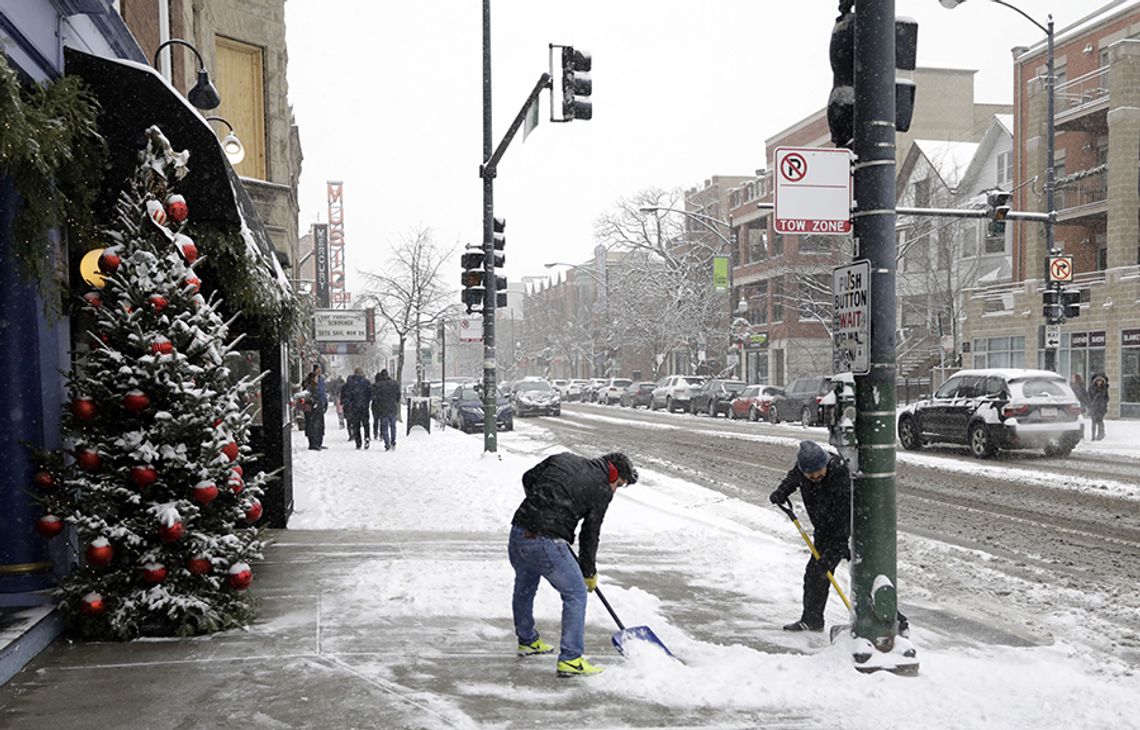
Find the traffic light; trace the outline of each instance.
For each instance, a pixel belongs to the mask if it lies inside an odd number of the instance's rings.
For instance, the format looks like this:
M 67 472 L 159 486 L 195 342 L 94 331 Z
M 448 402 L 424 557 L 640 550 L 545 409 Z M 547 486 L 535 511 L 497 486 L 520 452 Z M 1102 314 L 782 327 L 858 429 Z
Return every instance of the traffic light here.
M 1080 291 L 1073 289 L 1061 289 L 1061 300 L 1062 312 L 1065 319 L 1073 319 L 1080 316 Z
M 577 50 L 570 46 L 564 46 L 562 50 L 562 64 L 563 116 L 565 120 L 581 119 L 589 121 L 592 117 L 592 82 L 590 74 L 592 63 L 592 57 L 588 52 Z
M 850 147 L 854 134 L 855 81 L 854 77 L 855 33 L 855 14 L 849 11 L 842 14 L 833 27 L 829 49 L 830 62 L 833 73 L 833 87 L 828 100 L 827 116 L 832 142 L 838 147 Z M 895 26 L 896 49 L 895 54 L 895 70 L 912 71 L 916 68 L 918 23 L 911 19 L 896 19 Z M 905 132 L 909 130 L 913 115 L 917 87 L 912 80 L 896 78 L 895 91 L 896 110 L 895 115 L 895 131 Z
M 492 238 L 493 246 L 496 251 L 504 251 L 506 242 L 505 235 L 505 229 L 506 223 L 505 218 L 493 217 L 492 221 L 493 225 L 493 234 Z M 506 277 L 502 277 L 496 276 L 496 307 L 507 307 L 507 295 L 505 291 L 507 284 Z M 496 254 L 496 258 L 495 267 L 503 266 L 505 254 L 502 255 Z
M 466 312 L 471 315 L 473 308 L 482 306 L 484 290 L 484 264 L 485 258 L 482 252 L 463 253 L 461 257 L 463 290 L 461 294 L 461 301 L 466 307 Z
M 1043 290 L 1042 294 L 1043 306 L 1043 316 L 1049 324 L 1059 324 L 1062 320 L 1061 291 L 1055 288 L 1050 287 Z
M 987 231 L 989 237 L 1000 237 L 1005 235 L 1006 222 L 1010 207 L 1012 193 L 996 189 L 987 192 L 987 210 L 990 218 Z
M 827 109 L 827 118 L 833 144 L 837 147 L 850 147 L 853 137 L 854 109 L 854 14 L 848 11 L 838 19 L 833 28 L 830 41 L 829 54 L 833 77 L 833 87 L 828 100 Z

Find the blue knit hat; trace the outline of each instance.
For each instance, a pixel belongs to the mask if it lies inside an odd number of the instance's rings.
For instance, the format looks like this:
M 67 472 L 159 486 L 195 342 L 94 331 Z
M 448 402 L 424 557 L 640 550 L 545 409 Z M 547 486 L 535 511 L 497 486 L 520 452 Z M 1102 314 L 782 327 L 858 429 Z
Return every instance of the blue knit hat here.
M 808 440 L 800 441 L 799 450 L 797 456 L 797 466 L 800 472 L 805 474 L 815 472 L 827 466 L 829 459 L 829 455 L 820 445 L 813 441 Z

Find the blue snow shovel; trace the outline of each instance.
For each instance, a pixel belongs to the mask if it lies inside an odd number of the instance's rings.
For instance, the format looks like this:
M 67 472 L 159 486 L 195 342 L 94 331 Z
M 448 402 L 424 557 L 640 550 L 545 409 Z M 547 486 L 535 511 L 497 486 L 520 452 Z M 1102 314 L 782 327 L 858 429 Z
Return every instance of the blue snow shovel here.
M 660 648 L 670 657 L 677 659 L 648 626 L 638 626 L 626 628 L 599 588 L 595 587 L 594 592 L 601 601 L 620 629 L 612 635 L 612 643 L 620 654 L 625 655 L 625 642 L 632 640 L 646 641 Z

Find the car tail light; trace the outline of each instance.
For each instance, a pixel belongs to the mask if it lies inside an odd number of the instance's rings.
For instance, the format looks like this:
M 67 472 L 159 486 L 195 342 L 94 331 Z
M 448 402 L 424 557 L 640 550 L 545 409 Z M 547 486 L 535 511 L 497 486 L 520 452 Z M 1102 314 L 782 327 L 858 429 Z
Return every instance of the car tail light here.
M 1007 418 L 1024 416 L 1028 414 L 1030 410 L 1030 406 L 1026 404 L 1016 406 L 1010 405 L 1005 406 L 1002 410 L 1003 416 Z
M 817 405 L 821 403 L 823 398 L 822 396 L 816 396 L 815 398 L 815 402 Z
M 1065 407 L 1066 412 L 1075 415 L 1080 415 L 1083 411 L 1083 407 L 1078 404 L 1070 404 Z

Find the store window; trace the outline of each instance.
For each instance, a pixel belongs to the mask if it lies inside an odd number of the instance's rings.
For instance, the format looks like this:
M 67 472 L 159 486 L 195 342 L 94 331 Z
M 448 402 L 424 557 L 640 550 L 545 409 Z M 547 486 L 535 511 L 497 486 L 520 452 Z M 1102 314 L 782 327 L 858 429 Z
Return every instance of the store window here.
M 1120 414 L 1122 418 L 1140 418 L 1140 329 L 1130 329 L 1121 331 L 1121 357 Z
M 746 350 L 746 372 L 747 382 L 751 384 L 769 384 L 769 356 L 768 352 Z
M 234 130 L 245 148 L 245 158 L 234 167 L 239 176 L 267 180 L 263 55 L 260 47 L 217 35 L 215 42 L 216 56 L 216 85 L 221 91 L 222 103 L 212 114 L 224 118 L 234 126 Z
M 1004 337 L 978 338 L 973 341 L 973 363 L 975 368 L 1025 368 L 1025 336 L 1017 337 Z
M 1106 335 L 1105 331 L 1061 333 L 1061 345 L 1057 357 L 1057 371 L 1069 377 L 1073 374 L 1079 374 L 1087 385 L 1094 373 L 1105 372 L 1106 364 Z M 1044 334 L 1042 327 L 1040 344 L 1038 355 L 1038 367 L 1045 368 L 1043 340 Z

